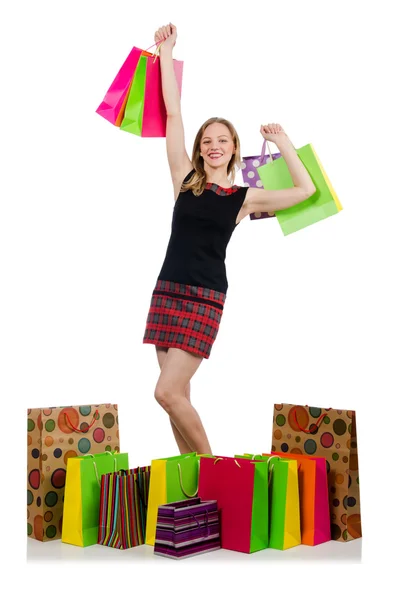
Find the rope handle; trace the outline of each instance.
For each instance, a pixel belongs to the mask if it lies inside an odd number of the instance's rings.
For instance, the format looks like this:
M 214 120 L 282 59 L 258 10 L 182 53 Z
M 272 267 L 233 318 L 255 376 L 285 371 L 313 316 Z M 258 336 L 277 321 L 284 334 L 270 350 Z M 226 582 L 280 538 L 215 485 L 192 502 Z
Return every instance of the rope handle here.
M 156 50 L 152 54 L 154 57 L 153 64 L 154 64 L 159 56 L 160 56 L 159 52 L 161 45 L 165 42 L 163 41 L 159 43 L 157 42 L 145 50 L 146 53 L 149 49 L 154 47 L 155 46 L 156 46 Z
M 262 147 L 261 155 L 260 160 L 260 161 L 262 164 L 266 153 L 266 145 L 268 148 L 269 156 L 272 162 L 274 161 L 273 156 L 270 149 L 270 145 L 267 140 L 265 138 Z
M 192 495 L 186 492 L 183 485 L 182 476 L 181 466 L 179 462 L 178 464 L 178 468 L 180 485 L 182 491 L 187 498 L 193 498 L 197 497 L 198 491 L 198 487 L 197 485 L 197 489 Z M 200 470 L 200 460 L 198 463 L 198 470 Z
M 224 460 L 224 458 L 220 457 L 219 457 L 215 459 L 214 464 L 215 464 L 219 461 Z M 241 466 L 237 461 L 235 458 L 234 461 L 239 468 L 241 468 Z
M 269 487 L 272 480 L 272 477 L 274 466 L 271 462 L 272 459 L 275 458 L 279 460 L 280 457 L 273 455 L 274 456 L 270 456 L 267 462 L 268 467 L 270 463 L 270 467 L 268 471 L 268 485 Z M 248 455 L 251 456 L 251 460 L 255 461 L 257 456 L 261 459 L 263 459 L 263 455 L 259 454 L 255 455 Z
M 139 482 L 139 478 L 141 474 L 145 472 L 146 471 L 140 471 L 140 469 L 138 466 L 138 470 L 136 473 L 132 472 L 129 473 L 126 469 L 121 469 L 120 468 L 119 473 L 125 476 L 131 476 L 133 477 L 134 485 L 136 485 L 140 501 L 141 501 L 145 509 L 147 508 L 147 503 L 143 497 L 141 487 Z
M 296 409 L 294 409 L 293 413 L 295 422 L 296 424 L 302 432 L 304 432 L 308 434 L 312 434 L 312 432 L 309 428 L 309 430 L 302 428 L 298 422 L 296 413 Z M 327 416 L 326 413 L 324 413 L 321 415 L 320 416 L 315 424 L 315 428 L 319 429 L 318 428 L 325 416 Z
M 269 464 L 270 462 L 270 467 L 268 473 L 268 488 L 271 485 L 273 477 L 274 464 L 272 463 L 271 462 L 272 459 L 277 459 L 278 461 L 280 457 L 273 455 L 274 456 L 270 456 L 267 462 L 269 468 Z
M 275 159 L 273 157 L 272 153 L 270 149 L 270 144 L 269 140 L 264 139 L 263 146 L 262 144 L 262 149 L 261 153 L 260 162 L 263 163 L 266 152 L 266 144 L 267 146 L 267 147 L 270 159 L 270 162 L 273 163 Z M 296 147 L 295 150 L 296 152 Z
M 139 484 L 139 480 L 140 476 L 143 472 L 139 470 L 138 473 L 134 474 L 134 482 L 136 485 L 138 492 L 139 497 L 145 509 L 147 509 L 147 503 L 143 497 L 140 482 Z M 136 474 L 136 478 L 135 476 Z
M 101 481 L 99 477 L 97 466 L 95 460 L 95 458 L 93 454 L 88 454 L 85 456 L 89 456 L 93 458 L 93 464 L 96 477 L 99 487 L 101 487 Z M 109 454 L 114 457 L 114 471 L 115 473 L 118 469 L 117 468 L 117 458 L 115 454 L 113 454 L 109 451 L 105 451 L 105 453 Z
M 205 510 L 205 514 L 206 520 L 205 524 L 202 526 L 206 528 L 206 532 L 204 536 L 204 537 L 208 537 L 209 535 L 209 521 L 208 510 Z M 197 524 L 198 529 L 202 528 L 201 527 L 199 522 L 195 515 L 193 513 L 189 512 L 188 514 L 194 518 Z
M 71 422 L 67 412 L 64 413 L 65 419 L 68 423 L 69 427 L 73 430 L 78 433 L 87 433 L 92 427 L 97 419 L 96 417 L 100 415 L 99 414 L 98 410 L 96 410 L 93 417 L 91 424 L 89 425 L 87 429 L 83 430 L 75 427 L 74 426 Z

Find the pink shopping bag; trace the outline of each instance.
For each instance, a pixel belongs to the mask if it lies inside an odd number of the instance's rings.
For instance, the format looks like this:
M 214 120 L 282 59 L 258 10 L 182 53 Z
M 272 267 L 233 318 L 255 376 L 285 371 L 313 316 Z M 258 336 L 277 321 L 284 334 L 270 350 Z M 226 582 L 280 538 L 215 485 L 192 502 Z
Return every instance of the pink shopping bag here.
M 120 126 L 123 117 L 125 105 L 127 101 L 129 89 L 139 60 L 141 56 L 145 51 L 137 47 L 133 47 L 120 69 L 105 95 L 103 100 L 95 112 L 116 126 Z
M 268 547 L 268 467 L 267 462 L 255 461 L 216 456 L 214 457 L 200 457 L 200 466 L 198 496 L 204 500 L 216 500 L 220 511 L 221 533 L 221 548 L 247 553 L 259 551 Z
M 148 56 L 146 68 L 146 78 L 144 104 L 142 127 L 142 137 L 166 137 L 166 124 L 167 116 L 162 91 L 160 61 L 152 58 Z M 182 88 L 183 62 L 174 59 L 173 62 L 179 93 L 181 95 Z

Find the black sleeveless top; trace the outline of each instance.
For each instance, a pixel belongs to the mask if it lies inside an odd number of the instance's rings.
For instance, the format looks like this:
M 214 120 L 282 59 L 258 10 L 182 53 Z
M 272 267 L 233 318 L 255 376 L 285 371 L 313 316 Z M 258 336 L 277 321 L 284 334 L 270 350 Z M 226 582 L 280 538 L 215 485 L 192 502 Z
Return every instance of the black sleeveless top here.
M 248 187 L 241 187 L 236 185 L 229 189 L 213 184 L 207 183 L 206 188 L 200 196 L 195 196 L 191 190 L 179 194 L 174 207 L 171 234 L 165 258 L 158 279 L 208 288 L 226 294 L 228 286 L 225 263 L 226 249 L 236 225 L 237 216 L 245 199 Z M 194 171 L 191 171 L 184 180 L 185 183 Z

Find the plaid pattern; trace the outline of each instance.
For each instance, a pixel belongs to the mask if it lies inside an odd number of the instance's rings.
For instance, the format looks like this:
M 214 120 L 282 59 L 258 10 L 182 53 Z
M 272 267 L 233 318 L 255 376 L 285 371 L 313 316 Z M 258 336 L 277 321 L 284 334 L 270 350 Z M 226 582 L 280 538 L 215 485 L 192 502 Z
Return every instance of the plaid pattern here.
M 217 335 L 222 315 L 226 294 L 207 288 L 172 282 L 158 280 L 152 295 L 143 342 L 169 348 L 179 348 L 199 355 L 205 358 L 209 358 L 212 346 Z
M 230 195 L 234 193 L 239 190 L 241 186 L 235 185 L 234 185 L 230 188 L 225 188 L 215 183 L 207 182 L 205 188 L 207 190 L 211 190 L 215 192 L 216 194 L 224 196 Z

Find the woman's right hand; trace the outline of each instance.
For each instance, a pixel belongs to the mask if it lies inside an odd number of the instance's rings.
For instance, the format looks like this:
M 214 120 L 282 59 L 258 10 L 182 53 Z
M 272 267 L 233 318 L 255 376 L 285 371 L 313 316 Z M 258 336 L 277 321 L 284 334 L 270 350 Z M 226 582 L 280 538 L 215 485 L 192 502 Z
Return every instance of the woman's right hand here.
M 177 35 L 177 31 L 176 26 L 170 23 L 168 25 L 161 27 L 156 31 L 155 36 L 155 41 L 158 46 L 161 42 L 161 49 L 166 48 L 171 50 L 175 46 Z

